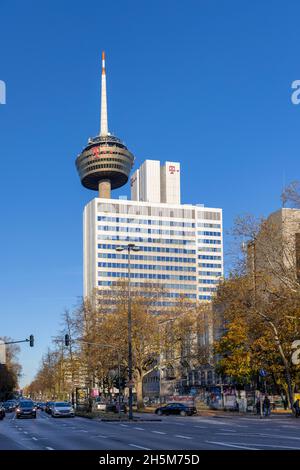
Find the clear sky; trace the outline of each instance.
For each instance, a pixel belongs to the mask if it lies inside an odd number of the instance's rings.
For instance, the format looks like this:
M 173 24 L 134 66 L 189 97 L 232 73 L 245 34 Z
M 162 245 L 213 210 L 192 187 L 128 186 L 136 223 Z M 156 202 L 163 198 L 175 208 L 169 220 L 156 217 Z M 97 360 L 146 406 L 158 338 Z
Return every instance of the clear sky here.
M 60 316 L 65 307 L 72 308 L 82 294 L 82 213 L 84 205 L 97 194 L 81 187 L 75 168 L 75 158 L 90 137 L 98 133 L 99 126 L 101 51 L 106 50 L 109 129 L 124 140 L 136 157 L 136 166 L 146 158 L 181 162 L 183 202 L 224 208 L 225 230 L 229 230 L 236 215 L 245 212 L 263 216 L 280 207 L 280 194 L 283 184 L 299 177 L 299 141 L 300 107 L 291 103 L 291 82 L 300 78 L 299 45 L 299 29 L 300 5 L 298 1 L 252 0 L 112 0 L 108 1 L 0 0 L 0 77 L 7 85 L 7 104 L 0 106 L 0 151 L 1 163 L 0 300 L 1 334 L 21 339 L 33 333 L 36 339 L 35 349 L 22 344 L 20 357 L 23 367 L 23 385 L 31 380 L 45 351 L 59 328 Z M 128 185 L 113 194 L 130 194 Z

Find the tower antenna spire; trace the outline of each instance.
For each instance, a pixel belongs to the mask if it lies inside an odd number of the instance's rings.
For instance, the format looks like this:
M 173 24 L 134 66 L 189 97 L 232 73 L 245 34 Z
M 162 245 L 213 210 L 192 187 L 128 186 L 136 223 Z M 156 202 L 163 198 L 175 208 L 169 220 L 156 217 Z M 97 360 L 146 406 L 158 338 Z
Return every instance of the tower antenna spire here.
M 102 55 L 102 68 L 101 89 L 101 108 L 100 129 L 100 136 L 106 136 L 109 134 L 108 129 L 107 106 L 107 101 L 106 82 L 106 78 L 105 57 L 105 53 L 103 50 Z

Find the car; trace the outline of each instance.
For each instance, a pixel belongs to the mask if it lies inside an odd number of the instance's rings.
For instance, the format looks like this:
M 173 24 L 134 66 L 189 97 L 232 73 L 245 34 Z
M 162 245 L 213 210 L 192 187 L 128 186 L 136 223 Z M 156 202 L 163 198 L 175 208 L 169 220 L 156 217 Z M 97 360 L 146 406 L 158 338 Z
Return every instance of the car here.
M 17 405 L 17 403 L 13 400 L 6 400 L 8 401 L 4 402 L 3 406 L 4 406 L 6 412 L 13 412 L 15 409 Z
M 44 410 L 46 413 L 51 414 L 51 409 L 54 402 L 53 401 L 50 401 L 46 402 Z
M 104 409 L 108 412 L 112 412 L 117 413 L 119 412 L 119 403 L 117 402 L 115 403 L 110 403 L 106 404 L 106 408 Z M 126 405 L 125 403 L 121 403 L 120 406 L 120 411 L 124 413 L 128 412 L 127 411 Z
M 46 403 L 44 402 L 38 402 L 37 405 L 37 409 L 44 410 L 45 410 Z
M 0 403 L 0 420 L 3 420 L 5 416 L 5 409 L 2 403 Z
M 62 416 L 69 417 L 73 417 L 75 416 L 75 412 L 73 406 L 68 402 L 54 402 L 51 407 L 51 416 L 54 417 L 64 417 Z
M 16 419 L 18 419 L 22 417 L 27 417 L 36 418 L 36 409 L 32 400 L 20 400 L 15 412 Z
M 155 410 L 155 413 L 160 416 L 161 415 L 174 415 L 189 416 L 193 415 L 197 413 L 197 408 L 193 405 L 181 403 L 169 403 L 169 404 L 159 407 Z

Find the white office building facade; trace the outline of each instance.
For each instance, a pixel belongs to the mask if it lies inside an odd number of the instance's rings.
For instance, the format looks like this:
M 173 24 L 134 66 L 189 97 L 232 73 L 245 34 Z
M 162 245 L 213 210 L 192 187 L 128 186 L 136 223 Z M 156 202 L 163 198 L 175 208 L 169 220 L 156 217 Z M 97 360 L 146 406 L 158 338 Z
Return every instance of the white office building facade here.
M 84 297 L 90 296 L 96 289 L 107 291 L 111 285 L 119 279 L 128 278 L 128 261 L 126 252 L 117 252 L 116 247 L 134 243 L 140 250 L 131 254 L 131 284 L 142 292 L 145 285 L 162 283 L 164 289 L 164 296 L 157 307 L 172 307 L 179 297 L 184 296 L 193 300 L 206 301 L 210 300 L 223 274 L 222 210 L 217 208 L 208 208 L 201 205 L 170 204 L 158 202 L 146 202 L 118 199 L 105 199 L 95 198 L 84 207 Z

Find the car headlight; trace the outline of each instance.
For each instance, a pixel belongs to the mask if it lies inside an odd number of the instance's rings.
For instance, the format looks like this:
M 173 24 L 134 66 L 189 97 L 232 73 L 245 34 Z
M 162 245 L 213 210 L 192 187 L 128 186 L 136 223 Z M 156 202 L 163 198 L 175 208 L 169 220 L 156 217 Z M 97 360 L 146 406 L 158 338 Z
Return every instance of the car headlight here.
M 15 410 L 18 412 L 22 411 L 18 408 Z

